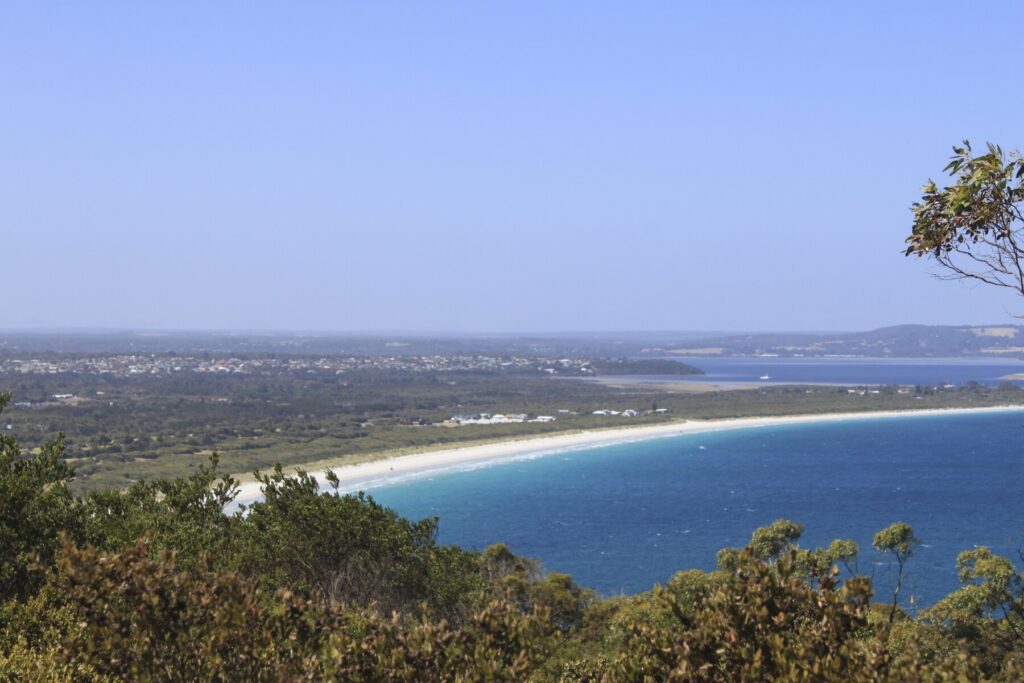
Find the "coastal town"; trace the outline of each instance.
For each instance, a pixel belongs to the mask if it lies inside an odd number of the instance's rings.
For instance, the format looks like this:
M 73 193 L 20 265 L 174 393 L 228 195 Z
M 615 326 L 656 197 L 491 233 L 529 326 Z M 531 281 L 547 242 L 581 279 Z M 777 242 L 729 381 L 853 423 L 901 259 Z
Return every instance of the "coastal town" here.
M 269 375 L 304 373 L 328 373 L 339 374 L 366 371 L 427 372 L 503 372 L 536 373 L 584 376 L 596 374 L 592 358 L 552 358 L 517 356 L 462 355 L 383 356 L 226 356 L 159 354 L 112 354 L 89 356 L 65 355 L 37 358 L 0 358 L 0 374 L 31 375 L 54 375 L 63 373 L 108 375 L 116 377 L 129 377 L 141 375 L 173 375 L 178 373 Z

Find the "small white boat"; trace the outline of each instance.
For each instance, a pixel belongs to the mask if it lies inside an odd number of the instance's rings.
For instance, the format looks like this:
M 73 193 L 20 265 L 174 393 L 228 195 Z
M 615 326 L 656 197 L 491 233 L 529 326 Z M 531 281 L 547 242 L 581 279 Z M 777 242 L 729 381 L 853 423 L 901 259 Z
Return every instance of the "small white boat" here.
M 766 374 L 759 377 L 760 380 L 769 380 L 771 379 L 770 375 L 769 375 Z

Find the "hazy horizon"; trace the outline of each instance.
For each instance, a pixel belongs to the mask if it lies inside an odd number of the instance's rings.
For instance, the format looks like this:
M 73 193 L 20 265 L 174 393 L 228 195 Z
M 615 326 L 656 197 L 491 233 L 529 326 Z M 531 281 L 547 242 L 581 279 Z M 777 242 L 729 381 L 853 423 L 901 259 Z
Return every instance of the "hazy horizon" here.
M 594 337 L 604 335 L 646 337 L 700 337 L 784 334 L 826 335 L 863 333 L 890 327 L 917 326 L 963 328 L 1024 326 L 1024 320 L 1014 320 L 986 323 L 936 324 L 908 322 L 874 328 L 856 329 L 852 328 L 834 329 L 794 329 L 784 328 L 701 330 L 697 329 L 655 330 L 631 329 L 581 330 L 536 329 L 483 331 L 475 330 L 416 330 L 384 329 L 350 330 L 336 329 L 182 328 L 137 328 L 125 327 L 91 328 L 87 327 L 73 328 L 49 327 L 27 328 L 0 328 L 0 334 L 53 335 L 136 335 L 140 336 L 217 335 L 360 337 L 365 336 L 448 337 L 503 337 L 544 335 L 554 337 Z
M 1008 3 L 873 3 L 850 6 L 740 4 L 723 5 L 476 5 L 468 3 L 276 6 L 270 3 L 25 5 L 8 7 L 0 36 L 6 106 L 0 109 L 0 134 L 7 161 L 0 169 L 0 202 L 5 208 L 3 329 L 296 330 L 401 330 L 403 334 L 621 330 L 815 331 L 872 329 L 897 324 L 1015 324 L 1024 302 L 1000 292 L 931 278 L 926 264 L 901 255 L 919 188 L 930 177 L 940 180 L 951 146 L 965 138 L 1019 148 L 1023 93 L 998 69 L 985 69 L 952 48 L 984 26 L 986 63 L 1015 64 L 1014 28 L 1024 23 L 1024 6 Z

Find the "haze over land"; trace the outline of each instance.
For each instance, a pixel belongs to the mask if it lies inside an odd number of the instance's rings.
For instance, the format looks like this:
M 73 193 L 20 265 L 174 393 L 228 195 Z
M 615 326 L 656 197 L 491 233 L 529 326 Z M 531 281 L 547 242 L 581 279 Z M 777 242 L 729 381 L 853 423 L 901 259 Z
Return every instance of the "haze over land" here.
M 314 354 L 387 357 L 478 354 L 559 357 L 598 356 L 602 357 L 721 356 L 764 355 L 818 357 L 840 356 L 913 358 L 970 357 L 1011 358 L 1024 357 L 1024 326 L 1011 324 L 972 326 L 902 325 L 861 332 L 782 332 L 735 334 L 716 332 L 602 332 L 580 333 L 436 334 L 367 333 L 358 335 L 333 333 L 173 332 L 0 332 L 0 357 L 24 358 L 39 353 L 72 354 L 76 357 L 91 353 L 103 355 L 113 353 Z

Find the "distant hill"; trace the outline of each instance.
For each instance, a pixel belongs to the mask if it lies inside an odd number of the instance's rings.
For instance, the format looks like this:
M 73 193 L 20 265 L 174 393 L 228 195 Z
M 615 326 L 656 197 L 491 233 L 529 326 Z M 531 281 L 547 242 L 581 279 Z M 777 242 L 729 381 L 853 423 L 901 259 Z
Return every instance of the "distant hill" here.
M 865 332 L 833 333 L 774 333 L 731 335 L 680 341 L 645 350 L 645 355 L 681 355 L 704 356 L 729 355 L 775 355 L 787 357 L 802 356 L 919 357 L 1024 357 L 1024 325 L 964 326 L 898 325 Z

